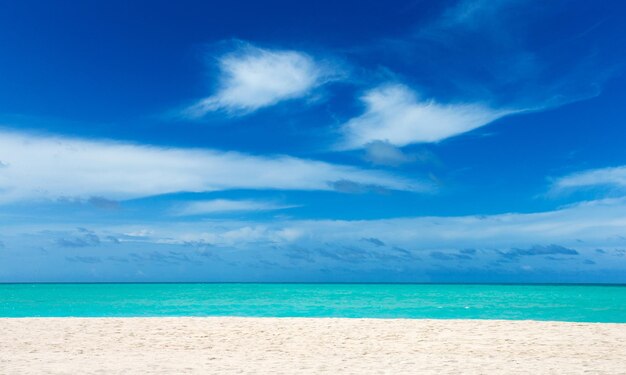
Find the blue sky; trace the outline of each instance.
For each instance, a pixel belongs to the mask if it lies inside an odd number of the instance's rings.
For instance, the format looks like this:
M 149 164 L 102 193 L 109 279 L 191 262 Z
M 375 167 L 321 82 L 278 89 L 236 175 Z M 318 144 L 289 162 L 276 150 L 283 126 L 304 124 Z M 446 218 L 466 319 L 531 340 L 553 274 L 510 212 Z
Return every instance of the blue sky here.
M 223 281 L 626 282 L 626 29 L 626 5 L 618 1 L 460 0 L 456 1 L 336 2 L 157 1 L 9 2 L 0 7 L 0 282 L 35 281 Z

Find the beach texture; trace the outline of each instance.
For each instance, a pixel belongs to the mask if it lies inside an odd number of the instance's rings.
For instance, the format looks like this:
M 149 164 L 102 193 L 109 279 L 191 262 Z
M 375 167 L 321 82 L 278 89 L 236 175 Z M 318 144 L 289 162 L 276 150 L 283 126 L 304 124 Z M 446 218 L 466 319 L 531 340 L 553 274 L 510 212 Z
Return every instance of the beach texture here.
M 295 318 L 40 318 L 0 319 L 0 374 L 300 374 L 531 374 L 626 374 L 626 324 L 608 324 L 524 321 L 472 320 L 447 320 Z

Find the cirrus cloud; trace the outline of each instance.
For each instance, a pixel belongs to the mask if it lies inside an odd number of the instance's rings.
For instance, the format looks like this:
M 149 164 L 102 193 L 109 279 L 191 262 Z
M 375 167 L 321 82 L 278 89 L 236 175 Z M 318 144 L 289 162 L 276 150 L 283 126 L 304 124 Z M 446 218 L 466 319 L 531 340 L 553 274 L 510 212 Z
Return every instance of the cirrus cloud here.
M 0 130 L 0 159 L 6 161 L 7 166 L 0 169 L 0 202 L 40 199 L 79 198 L 101 197 L 106 199 L 123 200 L 179 192 L 203 192 L 236 189 L 312 190 L 333 190 L 334 182 L 348 180 L 360 184 L 394 190 L 423 191 L 429 189 L 427 185 L 384 172 L 281 155 L 267 156 L 256 156 L 238 152 L 230 152 L 202 149 L 169 148 L 117 142 L 35 135 Z
M 611 187 L 624 189 L 626 186 L 626 166 L 620 166 L 616 167 L 611 167 L 587 170 L 578 172 L 558 178 L 554 182 L 552 188 L 552 192 L 556 192 L 565 190 L 586 188 L 599 187 Z
M 219 199 L 209 200 L 197 201 L 186 203 L 177 208 L 173 213 L 177 216 L 190 216 L 210 214 L 231 213 L 238 212 L 271 211 L 299 207 L 295 205 L 278 204 L 273 202 L 254 200 L 241 200 Z
M 421 100 L 416 93 L 406 86 L 401 84 L 388 84 L 373 89 L 365 93 L 361 98 L 366 107 L 365 112 L 342 125 L 340 131 L 343 135 L 343 139 L 339 146 L 340 149 L 359 149 L 373 142 L 382 141 L 397 146 L 404 146 L 409 144 L 437 142 L 472 130 L 490 123 L 501 117 L 511 114 L 517 111 L 504 109 L 499 110 L 490 108 L 481 104 L 443 104 L 430 100 Z

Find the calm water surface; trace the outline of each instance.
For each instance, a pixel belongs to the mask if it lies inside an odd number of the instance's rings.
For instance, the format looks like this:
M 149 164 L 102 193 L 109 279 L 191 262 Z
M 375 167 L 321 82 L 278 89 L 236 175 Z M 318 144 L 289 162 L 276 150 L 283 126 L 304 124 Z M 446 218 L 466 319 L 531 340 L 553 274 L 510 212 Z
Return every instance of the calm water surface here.
M 0 284 L 0 317 L 134 317 L 157 316 L 239 316 L 262 317 L 326 317 L 480 319 L 521 319 L 593 322 L 626 322 L 626 286 L 506 285 L 444 285 L 422 284 Z

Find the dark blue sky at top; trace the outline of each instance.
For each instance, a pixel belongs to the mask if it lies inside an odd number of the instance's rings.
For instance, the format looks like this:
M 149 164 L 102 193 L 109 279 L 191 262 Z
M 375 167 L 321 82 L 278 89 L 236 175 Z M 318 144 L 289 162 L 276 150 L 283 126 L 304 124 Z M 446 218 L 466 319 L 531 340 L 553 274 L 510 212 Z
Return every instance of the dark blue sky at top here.
M 13 202 L 5 206 L 1 221 L 19 223 L 38 218 L 43 225 L 84 222 L 116 224 L 171 220 L 161 214 L 174 202 L 212 199 L 281 201 L 299 206 L 284 212 L 291 219 L 367 220 L 432 216 L 437 217 L 545 212 L 583 201 L 622 196 L 611 189 L 594 189 L 549 195 L 551 181 L 580 171 L 626 165 L 626 28 L 626 3 L 619 1 L 474 1 L 477 13 L 466 19 L 451 21 L 450 15 L 460 1 L 209 1 L 102 1 L 54 2 L 29 0 L 0 2 L 0 128 L 34 134 L 179 148 L 192 148 L 242 152 L 259 156 L 281 154 L 368 169 L 377 168 L 403 177 L 427 181 L 437 187 L 432 193 L 368 189 L 354 192 L 265 189 L 238 189 L 193 193 L 182 192 L 127 200 L 110 210 L 64 202 Z M 484 103 L 492 107 L 524 110 L 478 128 L 434 143 L 412 143 L 401 148 L 407 155 L 422 155 L 425 159 L 392 167 L 371 165 L 364 157 L 364 150 L 333 151 L 340 126 L 363 112 L 362 93 L 385 82 L 399 82 L 415 90 L 424 99 L 444 103 Z M 315 94 L 304 100 L 287 100 L 238 117 L 217 111 L 195 120 L 179 116 L 181 110 L 216 91 L 219 73 L 215 60 L 243 42 L 269 50 L 299 50 L 340 67 L 345 77 L 315 89 Z M 276 211 L 217 215 L 234 220 L 275 220 Z M 176 220 L 194 222 L 215 218 L 185 217 Z
M 118 139 L 159 145 L 205 147 L 261 153 L 280 153 L 359 163 L 358 155 L 320 155 L 320 145 L 328 141 L 326 128 L 359 113 L 361 107 L 354 97 L 374 74 L 374 81 L 383 81 L 390 73 L 444 100 L 484 95 L 472 87 L 480 83 L 495 89 L 495 101 L 519 100 L 541 105 L 548 95 L 590 96 L 601 90 L 598 97 L 540 113 L 500 120 L 486 128 L 425 148 L 437 155 L 443 165 L 432 169 L 445 183 L 443 195 L 412 198 L 417 204 L 394 210 L 394 197 L 385 197 L 386 209 L 368 209 L 353 216 L 376 217 L 417 214 L 461 214 L 544 209 L 554 204 L 532 198 L 543 191 L 546 177 L 582 168 L 624 163 L 621 103 L 626 100 L 621 69 L 626 51 L 624 5 L 617 1 L 579 2 L 532 3 L 524 7 L 510 6 L 503 11 L 514 13 L 507 25 L 516 34 L 507 40 L 494 41 L 472 30 L 458 33 L 459 42 L 432 47 L 419 36 L 419 27 L 432 23 L 451 2 L 396 2 L 389 4 L 375 1 L 307 3 L 283 1 L 253 2 L 136 2 L 96 1 L 57 3 L 27 1 L 3 3 L 0 18 L 0 48 L 6 52 L 0 58 L 3 86 L 0 92 L 0 109 L 4 122 L 28 129 L 90 137 Z M 210 75 L 211 52 L 218 52 L 233 39 L 246 40 L 263 46 L 299 49 L 333 56 L 353 66 L 355 84 L 338 83 L 327 90 L 333 93 L 319 105 L 281 104 L 244 118 L 231 119 L 215 116 L 197 123 L 169 118 L 168 113 L 209 93 L 214 81 Z M 512 76 L 507 84 L 500 84 L 498 74 L 519 74 L 506 65 L 515 63 L 519 43 L 543 58 L 540 74 Z M 559 93 L 548 87 L 557 81 L 570 79 Z M 423 166 L 408 166 L 406 173 L 424 173 Z M 361 197 L 341 197 L 358 205 Z M 480 137 L 494 132 L 498 137 Z M 312 216 L 330 216 L 312 211 Z M 382 197 L 366 197 L 375 202 Z

